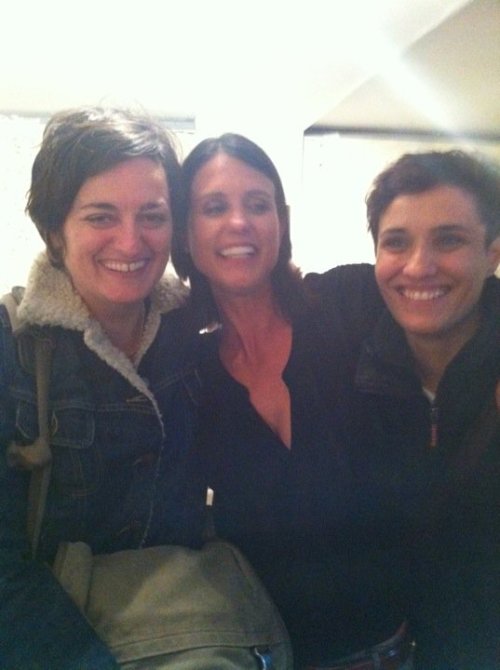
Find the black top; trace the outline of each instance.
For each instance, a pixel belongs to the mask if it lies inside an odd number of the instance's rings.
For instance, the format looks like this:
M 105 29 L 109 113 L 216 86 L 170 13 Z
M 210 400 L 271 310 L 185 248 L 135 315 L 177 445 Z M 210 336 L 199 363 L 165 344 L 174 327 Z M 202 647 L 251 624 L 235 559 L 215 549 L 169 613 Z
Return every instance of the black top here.
M 306 278 L 321 299 L 312 310 L 293 321 L 293 348 L 284 375 L 292 401 L 292 449 L 288 450 L 261 419 L 249 402 L 247 391 L 224 370 L 217 355 L 217 335 L 203 336 L 201 369 L 206 389 L 201 415 L 202 472 L 215 490 L 216 531 L 235 542 L 247 554 L 278 606 L 290 632 L 298 664 L 329 665 L 338 658 L 389 638 L 403 619 L 408 617 L 417 640 L 418 670 L 492 670 L 500 666 L 500 425 L 493 398 L 500 373 L 500 281 L 491 277 L 483 294 L 483 320 L 479 330 L 450 363 L 440 383 L 434 404 L 423 394 L 404 335 L 382 304 L 376 290 L 372 267 L 357 265 Z M 475 425 L 488 426 L 485 444 L 474 432 Z M 493 423 L 485 422 L 485 412 L 493 410 Z
M 394 583 L 402 569 L 401 559 L 387 552 L 384 543 L 367 536 L 357 506 L 358 497 L 350 472 L 346 449 L 338 445 L 335 412 L 341 386 L 356 359 L 363 333 L 361 329 L 347 338 L 340 312 L 330 310 L 313 308 L 294 321 L 292 351 L 284 372 L 284 379 L 290 392 L 292 415 L 292 447 L 288 449 L 261 418 L 250 403 L 247 390 L 226 372 L 219 360 L 217 333 L 203 336 L 202 376 L 207 393 L 201 412 L 203 469 L 214 492 L 214 516 L 218 534 L 234 542 L 246 554 L 277 604 L 288 628 L 298 662 L 318 665 L 330 663 L 340 657 L 381 642 L 392 636 L 405 617 L 401 592 Z

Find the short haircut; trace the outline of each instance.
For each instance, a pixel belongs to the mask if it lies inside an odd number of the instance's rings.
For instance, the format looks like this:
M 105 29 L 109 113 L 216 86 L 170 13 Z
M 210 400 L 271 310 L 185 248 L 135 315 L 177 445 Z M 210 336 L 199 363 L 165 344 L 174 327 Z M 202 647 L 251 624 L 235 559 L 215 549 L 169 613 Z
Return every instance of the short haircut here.
M 401 195 L 420 193 L 442 185 L 454 186 L 464 190 L 474 197 L 481 220 L 486 228 L 486 243 L 491 243 L 500 233 L 500 170 L 499 165 L 481 156 L 472 155 L 460 150 L 453 150 L 442 152 L 435 151 L 420 153 L 409 153 L 402 156 L 377 176 L 366 199 L 368 227 L 377 246 L 380 219 L 393 200 Z
M 26 210 L 33 221 L 46 245 L 50 261 L 58 267 L 63 265 L 62 252 L 58 245 L 53 244 L 53 233 L 60 233 L 77 193 L 87 179 L 112 168 L 121 162 L 136 158 L 149 158 L 163 166 L 168 184 L 173 221 L 180 215 L 181 199 L 180 167 L 173 139 L 162 123 L 145 114 L 117 108 L 82 107 L 59 112 L 52 116 L 45 127 L 41 145 L 32 167 L 32 177 Z

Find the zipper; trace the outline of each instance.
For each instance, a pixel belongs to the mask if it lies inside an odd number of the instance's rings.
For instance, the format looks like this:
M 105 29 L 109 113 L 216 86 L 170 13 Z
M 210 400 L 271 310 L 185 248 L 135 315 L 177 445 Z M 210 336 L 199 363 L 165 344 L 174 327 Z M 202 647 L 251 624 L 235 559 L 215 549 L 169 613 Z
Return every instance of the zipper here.
M 434 399 L 431 401 L 430 416 L 430 448 L 436 448 L 438 443 L 438 417 L 439 413 L 437 405 Z

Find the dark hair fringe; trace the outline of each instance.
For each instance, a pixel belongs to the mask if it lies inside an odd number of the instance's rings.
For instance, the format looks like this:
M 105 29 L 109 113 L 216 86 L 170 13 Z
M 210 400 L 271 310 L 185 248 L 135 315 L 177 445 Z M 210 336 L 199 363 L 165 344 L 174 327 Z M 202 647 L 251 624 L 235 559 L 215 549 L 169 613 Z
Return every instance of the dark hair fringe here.
M 487 243 L 493 241 L 500 233 L 500 165 L 480 154 L 470 154 L 461 150 L 455 149 L 442 152 L 436 151 L 404 154 L 380 173 L 375 179 L 366 199 L 368 228 L 376 244 L 377 243 L 380 219 L 393 200 L 403 194 L 420 193 L 441 185 L 455 186 L 469 193 L 475 198 L 481 219 L 487 230 Z

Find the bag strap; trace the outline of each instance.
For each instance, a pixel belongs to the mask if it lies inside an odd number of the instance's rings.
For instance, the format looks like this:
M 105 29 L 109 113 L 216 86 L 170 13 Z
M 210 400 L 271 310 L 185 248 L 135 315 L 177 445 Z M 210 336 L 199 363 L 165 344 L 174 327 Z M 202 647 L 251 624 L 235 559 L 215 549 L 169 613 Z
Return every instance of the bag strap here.
M 52 343 L 50 338 L 44 338 L 34 337 L 35 353 L 35 369 L 37 396 L 37 402 L 39 433 L 38 441 L 40 449 L 43 453 L 48 454 L 48 460 L 39 467 L 32 470 L 28 496 L 27 531 L 31 544 L 32 556 L 35 557 L 38 547 L 42 522 L 44 516 L 52 465 L 52 456 L 50 446 L 49 409 L 48 405 L 50 374 L 52 354 Z
M 27 532 L 31 546 L 32 556 L 35 557 L 38 547 L 51 473 L 50 429 L 49 424 L 49 389 L 53 342 L 49 334 L 38 331 L 34 333 L 26 331 L 18 318 L 17 309 L 21 296 L 21 292 L 15 290 L 2 296 L 1 301 L 6 307 L 11 323 L 13 335 L 17 338 L 20 360 L 26 359 L 26 347 L 33 346 L 34 356 L 39 434 L 34 443 L 27 445 L 10 444 L 7 451 L 9 465 L 31 470 L 27 512 Z

